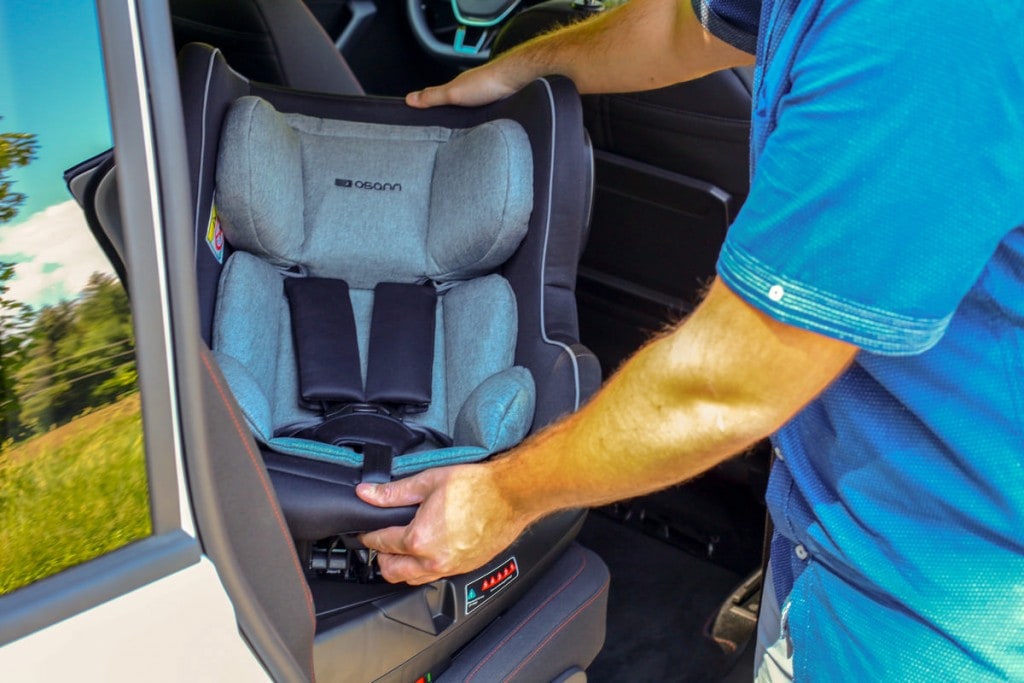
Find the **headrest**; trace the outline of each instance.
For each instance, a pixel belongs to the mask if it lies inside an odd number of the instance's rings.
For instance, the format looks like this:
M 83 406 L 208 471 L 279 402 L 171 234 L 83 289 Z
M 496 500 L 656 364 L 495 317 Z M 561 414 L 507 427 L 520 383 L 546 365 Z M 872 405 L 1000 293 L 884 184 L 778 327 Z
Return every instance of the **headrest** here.
M 235 248 L 248 251 L 284 267 L 301 264 L 314 276 L 343 278 L 353 287 L 370 288 L 380 281 L 413 282 L 425 276 L 438 281 L 465 279 L 491 271 L 510 257 L 526 233 L 533 200 L 533 170 L 529 139 L 519 123 L 504 118 L 465 129 L 389 125 L 335 120 L 278 112 L 265 100 L 245 96 L 233 103 L 226 117 L 218 155 L 216 202 L 227 239 Z

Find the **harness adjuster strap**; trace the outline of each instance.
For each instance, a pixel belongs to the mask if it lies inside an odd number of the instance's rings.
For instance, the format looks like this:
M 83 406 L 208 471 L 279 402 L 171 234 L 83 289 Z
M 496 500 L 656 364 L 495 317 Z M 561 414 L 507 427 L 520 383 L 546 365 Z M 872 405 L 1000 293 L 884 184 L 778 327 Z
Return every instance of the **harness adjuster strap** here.
M 324 415 L 317 423 L 293 425 L 280 433 L 362 451 L 370 445 L 389 447 L 393 455 L 406 453 L 426 442 L 444 447 L 451 446 L 451 439 L 435 430 L 403 421 L 403 416 L 424 412 L 429 408 L 432 391 L 437 294 L 432 284 L 380 283 L 375 287 L 373 312 L 370 326 L 365 391 L 359 364 L 356 327 L 347 282 L 337 279 L 308 277 L 286 279 L 284 285 L 289 304 L 299 378 L 300 404 Z
M 390 446 L 368 442 L 363 449 L 363 465 L 361 477 L 361 481 L 371 483 L 387 483 L 391 480 L 394 451 Z

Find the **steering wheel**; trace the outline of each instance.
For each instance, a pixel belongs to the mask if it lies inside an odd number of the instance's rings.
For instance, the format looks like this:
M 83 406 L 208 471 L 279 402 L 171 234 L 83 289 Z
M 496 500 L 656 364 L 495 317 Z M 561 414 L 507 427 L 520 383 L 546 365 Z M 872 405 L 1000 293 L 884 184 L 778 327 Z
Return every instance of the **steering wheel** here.
M 472 65 L 484 62 L 489 58 L 491 45 L 502 24 L 523 4 L 523 0 L 407 0 L 407 13 L 414 36 L 425 51 L 440 60 L 465 65 Z

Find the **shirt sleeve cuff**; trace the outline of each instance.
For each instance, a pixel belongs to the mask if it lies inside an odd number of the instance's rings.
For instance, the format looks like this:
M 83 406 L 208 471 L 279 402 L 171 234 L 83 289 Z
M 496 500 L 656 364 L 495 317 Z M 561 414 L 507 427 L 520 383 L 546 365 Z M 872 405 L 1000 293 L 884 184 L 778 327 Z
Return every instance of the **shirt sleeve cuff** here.
M 953 315 L 940 318 L 917 318 L 879 309 L 842 299 L 787 277 L 776 274 L 770 268 L 727 240 L 720 255 L 717 268 L 719 276 L 730 289 L 753 306 L 779 321 L 853 344 L 871 353 L 898 356 L 919 354 L 934 346 L 941 338 Z
M 691 0 L 692 7 L 699 21 L 705 29 L 721 40 L 738 49 L 752 55 L 756 55 L 757 36 L 736 27 L 727 20 L 715 12 L 709 5 L 708 0 Z

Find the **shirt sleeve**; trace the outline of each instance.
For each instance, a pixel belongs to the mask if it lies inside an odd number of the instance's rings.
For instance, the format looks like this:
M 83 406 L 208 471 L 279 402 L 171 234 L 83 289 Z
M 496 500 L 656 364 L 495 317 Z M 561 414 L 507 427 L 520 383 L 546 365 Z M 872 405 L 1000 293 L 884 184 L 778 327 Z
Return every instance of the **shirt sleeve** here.
M 922 2 L 824 0 L 807 26 L 790 25 L 802 35 L 783 37 L 777 56 L 764 70 L 754 104 L 754 128 L 766 128 L 747 201 L 731 227 L 718 263 L 719 275 L 730 288 L 754 306 L 784 322 L 847 341 L 875 353 L 902 355 L 920 353 L 937 343 L 959 303 L 977 281 L 1002 239 L 1024 220 L 1024 124 L 1018 99 L 1024 85 L 1024 60 L 999 28 L 998 5 L 980 9 L 967 21 L 955 12 L 926 11 L 927 25 L 920 25 Z
M 704 28 L 718 38 L 731 45 L 752 55 L 756 53 L 757 38 L 762 4 L 762 0 L 691 0 L 693 9 Z

